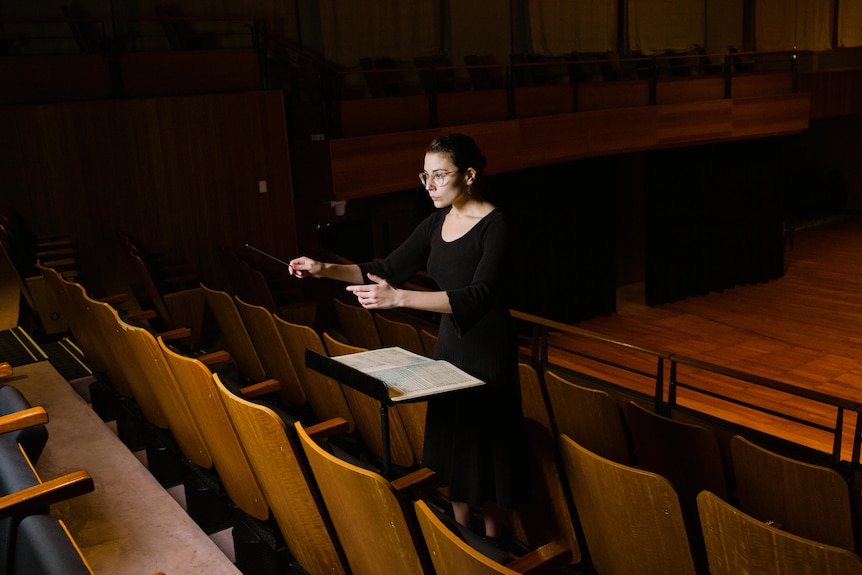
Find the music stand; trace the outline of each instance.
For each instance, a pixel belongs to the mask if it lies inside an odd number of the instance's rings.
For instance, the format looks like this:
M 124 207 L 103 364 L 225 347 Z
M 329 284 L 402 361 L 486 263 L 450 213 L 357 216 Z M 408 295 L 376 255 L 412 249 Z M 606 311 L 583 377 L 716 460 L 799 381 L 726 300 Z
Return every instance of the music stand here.
M 383 475 L 386 479 L 391 479 L 389 420 L 389 407 L 393 405 L 387 386 L 380 380 L 358 370 L 308 349 L 305 353 L 306 366 L 320 373 L 371 397 L 380 402 L 380 414 L 382 439 Z

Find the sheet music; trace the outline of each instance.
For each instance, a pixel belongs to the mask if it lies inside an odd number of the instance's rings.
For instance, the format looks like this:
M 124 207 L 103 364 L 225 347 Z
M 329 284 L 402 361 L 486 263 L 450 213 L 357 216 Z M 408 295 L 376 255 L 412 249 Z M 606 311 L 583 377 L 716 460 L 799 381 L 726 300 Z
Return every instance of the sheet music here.
M 428 396 L 447 391 L 482 385 L 484 382 L 468 374 L 446 361 L 433 359 L 396 347 L 389 347 L 352 354 L 337 356 L 332 359 L 375 377 L 384 382 L 390 391 L 390 397 L 394 402 Z

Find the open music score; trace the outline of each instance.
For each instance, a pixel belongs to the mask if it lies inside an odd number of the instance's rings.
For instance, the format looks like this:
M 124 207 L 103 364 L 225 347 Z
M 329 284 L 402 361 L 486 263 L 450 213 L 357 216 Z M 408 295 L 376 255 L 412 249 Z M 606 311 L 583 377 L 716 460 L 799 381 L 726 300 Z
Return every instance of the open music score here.
M 483 385 L 483 381 L 470 375 L 444 360 L 436 360 L 396 347 L 386 347 L 347 355 L 335 356 L 331 359 L 378 379 L 386 385 L 390 400 L 394 403 L 425 398 L 436 394 Z

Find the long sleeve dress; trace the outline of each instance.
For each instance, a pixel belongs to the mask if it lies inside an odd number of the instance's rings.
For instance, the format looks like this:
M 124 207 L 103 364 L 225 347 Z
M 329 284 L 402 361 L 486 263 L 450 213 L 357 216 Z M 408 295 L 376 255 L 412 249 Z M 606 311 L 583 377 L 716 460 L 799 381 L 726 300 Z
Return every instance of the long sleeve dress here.
M 443 484 L 449 486 L 451 499 L 479 507 L 491 499 L 504 508 L 513 508 L 523 501 L 526 491 L 521 402 L 517 363 L 517 346 L 508 304 L 506 281 L 512 267 L 509 224 L 500 209 L 492 211 L 460 238 L 447 243 L 442 236 L 442 225 L 450 208 L 434 212 L 420 224 L 402 245 L 381 261 L 359 264 L 365 279 L 370 271 L 397 286 L 424 267 L 440 288 L 448 293 L 452 314 L 442 314 L 434 357 L 446 360 L 485 382 L 483 386 L 432 397 L 428 402 L 422 465 L 435 471 Z

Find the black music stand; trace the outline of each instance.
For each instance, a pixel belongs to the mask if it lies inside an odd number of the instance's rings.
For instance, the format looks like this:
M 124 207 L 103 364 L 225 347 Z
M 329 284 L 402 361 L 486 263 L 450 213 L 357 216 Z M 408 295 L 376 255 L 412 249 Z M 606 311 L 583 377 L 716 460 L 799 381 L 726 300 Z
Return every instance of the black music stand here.
M 391 478 L 389 419 L 388 408 L 394 404 L 389 395 L 389 391 L 384 382 L 372 376 L 330 358 L 307 349 L 305 353 L 306 366 L 320 373 L 371 397 L 380 402 L 380 414 L 382 439 L 383 475 L 387 480 Z

